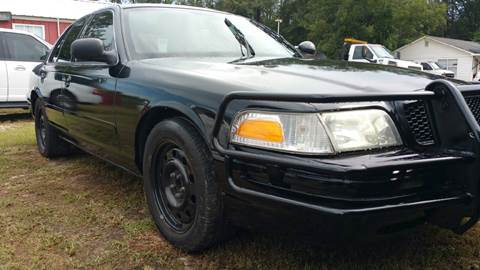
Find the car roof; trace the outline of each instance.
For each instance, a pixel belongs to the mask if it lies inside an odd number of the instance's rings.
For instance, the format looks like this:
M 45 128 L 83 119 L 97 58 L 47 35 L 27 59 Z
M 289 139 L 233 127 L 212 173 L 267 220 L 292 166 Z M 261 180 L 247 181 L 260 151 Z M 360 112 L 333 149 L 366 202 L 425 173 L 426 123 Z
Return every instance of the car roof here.
M 52 45 L 46 41 L 35 35 L 29 32 L 28 32 L 21 30 L 14 29 L 0 28 L 0 32 L 14 33 L 26 35 L 30 36 L 41 42 L 41 43 L 45 45 L 49 48 L 51 48 Z
M 210 11 L 209 12 L 219 13 L 223 14 L 234 15 L 234 14 L 222 11 L 206 8 L 190 6 L 183 5 L 165 4 L 145 3 L 147 4 L 119 4 L 118 6 L 123 9 L 140 8 L 169 8 L 187 10 Z
M 0 32 L 4 32 L 17 33 L 23 34 L 32 35 L 31 33 L 21 30 L 13 29 L 4 28 L 0 28 Z

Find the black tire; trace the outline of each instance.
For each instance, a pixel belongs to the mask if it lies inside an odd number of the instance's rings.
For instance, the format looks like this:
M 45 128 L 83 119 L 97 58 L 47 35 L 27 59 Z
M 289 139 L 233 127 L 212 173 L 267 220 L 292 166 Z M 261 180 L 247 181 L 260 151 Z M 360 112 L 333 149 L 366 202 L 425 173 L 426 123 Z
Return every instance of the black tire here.
M 70 151 L 71 146 L 67 142 L 60 138 L 58 132 L 55 128 L 51 126 L 48 120 L 45 110 L 43 102 L 38 98 L 35 103 L 34 112 L 35 110 L 35 130 L 37 145 L 37 147 L 41 155 L 48 158 L 53 158 L 67 155 Z
M 182 118 L 173 118 L 158 123 L 150 133 L 146 142 L 143 165 L 144 179 L 144 189 L 148 206 L 158 229 L 164 237 L 176 247 L 191 252 L 202 250 L 220 241 L 225 233 L 222 202 L 218 184 L 215 179 L 212 156 L 206 144 L 193 126 L 186 120 Z

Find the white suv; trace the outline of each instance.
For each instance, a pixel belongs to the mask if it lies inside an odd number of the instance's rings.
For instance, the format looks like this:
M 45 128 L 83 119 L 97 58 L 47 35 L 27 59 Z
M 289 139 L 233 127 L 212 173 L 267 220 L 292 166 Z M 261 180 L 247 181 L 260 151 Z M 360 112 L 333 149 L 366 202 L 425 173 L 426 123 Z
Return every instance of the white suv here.
M 28 108 L 26 93 L 30 91 L 29 86 L 33 68 L 43 61 L 47 54 L 51 46 L 49 43 L 30 33 L 22 31 L 0 28 L 0 108 Z

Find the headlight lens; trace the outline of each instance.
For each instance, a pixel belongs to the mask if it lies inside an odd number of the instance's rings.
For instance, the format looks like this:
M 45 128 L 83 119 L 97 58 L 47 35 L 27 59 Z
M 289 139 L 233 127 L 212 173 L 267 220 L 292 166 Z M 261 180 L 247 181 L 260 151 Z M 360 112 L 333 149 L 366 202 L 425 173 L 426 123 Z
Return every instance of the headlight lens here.
M 333 148 L 325 131 L 319 119 L 318 114 L 282 113 L 256 112 L 243 112 L 236 117 L 231 131 L 231 142 L 239 144 L 284 151 L 309 154 L 326 154 L 333 153 Z
M 376 109 L 359 110 L 318 113 L 284 113 L 248 111 L 242 112 L 234 119 L 229 140 L 235 144 L 245 145 L 255 147 L 304 154 L 332 154 L 336 152 L 342 152 L 358 150 L 364 150 L 402 145 L 401 138 L 392 120 L 386 112 Z
M 365 149 L 371 149 L 394 146 L 402 144 L 401 138 L 390 116 L 385 111 L 374 109 L 360 110 L 348 111 L 325 113 L 321 114 L 322 119 L 331 135 L 337 152 L 341 152 Z

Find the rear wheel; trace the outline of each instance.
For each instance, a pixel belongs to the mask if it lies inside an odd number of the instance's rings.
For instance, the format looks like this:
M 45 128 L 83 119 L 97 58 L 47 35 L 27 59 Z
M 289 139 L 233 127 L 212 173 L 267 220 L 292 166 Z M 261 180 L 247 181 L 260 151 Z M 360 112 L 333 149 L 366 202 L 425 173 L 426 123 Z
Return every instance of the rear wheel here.
M 197 251 L 210 246 L 223 238 L 224 226 L 222 202 L 218 186 L 214 176 L 213 160 L 208 148 L 201 137 L 188 121 L 181 118 L 176 118 L 161 122 L 154 127 L 147 140 L 145 148 L 143 171 L 144 171 L 144 185 L 147 202 L 151 213 L 156 224 L 163 236 L 175 246 L 188 251 Z
M 38 98 L 35 103 L 35 129 L 37 145 L 39 151 L 41 155 L 48 158 L 52 158 L 67 155 L 70 149 L 70 145 L 65 141 L 60 138 L 57 130 L 53 127 L 52 127 L 48 121 L 43 102 Z

